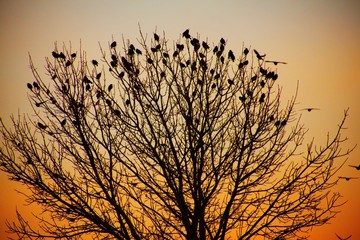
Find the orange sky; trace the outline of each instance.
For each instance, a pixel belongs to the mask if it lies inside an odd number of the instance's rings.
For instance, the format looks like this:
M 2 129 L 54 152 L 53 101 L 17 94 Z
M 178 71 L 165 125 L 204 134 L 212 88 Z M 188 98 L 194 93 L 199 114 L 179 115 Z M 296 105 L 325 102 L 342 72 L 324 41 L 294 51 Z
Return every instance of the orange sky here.
M 334 132 L 342 116 L 344 109 L 350 107 L 350 114 L 346 126 L 348 130 L 344 132 L 350 139 L 345 147 L 350 147 L 360 142 L 360 1 L 356 0 L 335 1 L 331 0 L 306 0 L 246 1 L 241 0 L 223 1 L 214 0 L 190 1 L 141 0 L 133 1 L 73 1 L 21 0 L 11 1 L 0 1 L 0 116 L 8 123 L 10 113 L 30 113 L 26 92 L 26 82 L 33 81 L 28 62 L 28 51 L 32 56 L 34 61 L 39 70 L 43 69 L 45 56 L 50 56 L 56 40 L 59 44 L 72 42 L 73 48 L 78 50 L 80 40 L 89 57 L 100 58 L 99 43 L 104 46 L 114 38 L 120 40 L 122 36 L 135 40 L 138 36 L 138 23 L 145 33 L 152 33 L 156 27 L 159 32 L 165 31 L 167 38 L 176 39 L 183 30 L 190 28 L 191 33 L 200 33 L 202 38 L 208 37 L 209 42 L 216 42 L 222 37 L 228 40 L 228 45 L 235 53 L 240 52 L 243 44 L 267 53 L 268 59 L 285 61 L 290 64 L 278 67 L 285 100 L 295 92 L 297 79 L 300 82 L 297 109 L 312 106 L 322 110 L 310 113 L 303 112 L 302 121 L 310 130 L 308 134 L 309 139 L 315 136 L 315 141 L 322 143 L 328 131 Z M 352 234 L 352 239 L 360 239 L 360 179 L 341 183 L 336 188 L 348 202 L 331 224 L 313 230 L 311 240 L 336 239 L 335 232 L 344 237 Z M 16 206 L 24 212 L 29 212 L 22 202 L 23 197 L 15 192 L 14 188 L 20 186 L 8 181 L 5 173 L 0 173 L 0 240 L 5 237 L 5 219 L 14 219 Z M 348 164 L 360 165 L 360 151 L 358 147 L 349 157 Z M 360 177 L 360 172 L 345 165 L 340 175 Z

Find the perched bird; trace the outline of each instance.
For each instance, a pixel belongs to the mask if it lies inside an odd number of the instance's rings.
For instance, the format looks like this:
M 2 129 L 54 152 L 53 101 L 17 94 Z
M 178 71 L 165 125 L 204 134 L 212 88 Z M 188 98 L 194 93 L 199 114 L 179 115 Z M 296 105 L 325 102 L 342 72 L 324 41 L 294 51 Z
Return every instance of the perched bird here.
M 348 166 L 353 167 L 357 170 L 360 170 L 360 163 L 358 166 L 350 165 Z
M 125 102 L 126 105 L 128 106 L 130 104 L 130 100 L 128 98 Z
M 315 108 L 311 107 L 309 108 L 305 108 L 300 110 L 305 111 L 305 110 L 309 112 L 310 112 L 314 110 L 321 110 L 319 108 Z
M 57 52 L 53 51 L 52 54 L 53 57 L 57 59 L 58 57 L 59 59 L 59 54 Z
M 111 48 L 115 48 L 117 44 L 116 41 L 113 41 L 110 46 Z
M 96 79 L 99 80 L 101 76 L 101 72 L 96 75 Z
M 27 85 L 28 89 L 32 90 L 33 88 L 32 84 L 31 83 L 27 83 Z
M 66 123 L 66 119 L 62 120 L 60 124 L 62 125 L 60 126 L 64 126 Z
M 226 43 L 223 37 L 222 39 L 221 37 L 220 42 L 223 46 L 225 43 Z
M 140 49 L 136 49 L 135 52 L 140 55 L 142 54 L 142 51 Z
M 350 239 L 352 235 L 349 236 L 345 238 L 340 237 L 339 235 L 335 233 L 335 235 L 336 235 L 338 239 L 342 240 L 346 240 Z
M 229 79 L 227 80 L 230 85 L 234 84 L 234 81 L 231 79 Z
M 213 50 L 214 55 L 217 51 L 218 53 L 218 46 L 215 46 Z
M 97 60 L 93 60 L 91 61 L 94 66 L 98 66 L 98 61 Z
M 59 56 L 58 54 L 59 58 L 61 58 L 65 60 L 66 57 L 64 53 L 62 52 L 60 52 Z
M 77 57 L 76 56 L 76 53 L 72 53 L 71 56 L 73 58 Z
M 359 178 L 351 177 L 347 177 L 339 176 L 339 179 L 346 179 L 344 180 L 348 181 L 352 179 L 357 179 Z
M 260 103 L 263 103 L 265 99 L 265 95 L 266 97 L 265 93 L 262 93 L 259 100 Z
M 183 32 L 182 36 L 186 38 L 187 39 L 191 38 L 190 34 L 189 33 L 189 29 L 187 29 Z
M 180 51 L 182 51 L 184 49 L 184 45 L 182 44 L 176 44 L 177 49 Z
M 120 115 L 120 111 L 117 109 L 114 110 L 114 115 L 119 116 Z
M 258 51 L 255 49 L 254 50 L 254 51 L 256 55 L 256 56 L 259 60 L 263 60 L 263 59 L 266 55 L 267 54 L 260 55 Z
M 206 50 L 208 50 L 210 48 L 208 44 L 204 41 L 202 43 L 202 47 Z
M 231 51 L 233 50 L 229 50 L 228 54 L 228 58 L 232 60 L 234 63 L 235 59 L 235 56 L 233 52 Z
M 247 55 L 249 52 L 248 48 L 245 48 L 243 52 L 245 54 L 243 55 Z
M 274 65 L 283 64 L 288 64 L 285 62 L 277 61 L 273 61 L 267 60 L 264 62 L 273 63 Z
M 108 88 L 108 92 L 110 92 L 113 88 L 113 84 L 109 84 Z
M 159 42 L 160 38 L 159 37 L 155 32 L 154 35 L 154 40 L 158 42 Z
M 37 123 L 39 124 L 37 124 L 40 129 L 45 129 L 48 127 L 40 122 Z

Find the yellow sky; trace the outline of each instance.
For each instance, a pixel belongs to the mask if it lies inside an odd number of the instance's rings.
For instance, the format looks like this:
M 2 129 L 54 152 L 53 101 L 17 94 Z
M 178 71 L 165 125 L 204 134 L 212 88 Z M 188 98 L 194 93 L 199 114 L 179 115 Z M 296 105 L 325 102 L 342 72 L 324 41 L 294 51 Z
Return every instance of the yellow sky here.
M 355 0 L 308 0 L 258 1 L 242 0 L 222 1 L 216 0 L 204 1 L 176 1 L 154 0 L 119 1 L 107 0 L 102 1 L 66 0 L 59 1 L 35 0 L 31 1 L 21 0 L 0 0 L 0 116 L 8 123 L 10 113 L 30 113 L 26 92 L 26 82 L 33 81 L 28 62 L 28 52 L 30 52 L 39 70 L 43 69 L 45 56 L 50 56 L 55 40 L 59 44 L 72 42 L 73 48 L 77 50 L 81 39 L 83 49 L 87 51 L 89 58 L 100 58 L 99 43 L 104 46 L 114 38 L 120 40 L 122 36 L 135 40 L 138 36 L 138 24 L 140 24 L 143 32 L 151 34 L 156 28 L 161 34 L 164 30 L 169 39 L 177 39 L 182 31 L 189 28 L 192 34 L 199 33 L 202 38 L 208 37 L 209 42 L 216 42 L 222 37 L 228 40 L 228 46 L 239 54 L 243 44 L 267 53 L 267 59 L 286 61 L 287 65 L 279 66 L 279 81 L 284 88 L 284 96 L 285 100 L 293 94 L 296 88 L 296 82 L 300 80 L 297 109 L 308 107 L 316 107 L 322 110 L 310 113 L 303 112 L 302 120 L 310 129 L 308 137 L 314 136 L 319 143 L 325 140 L 325 135 L 328 131 L 334 132 L 342 116 L 344 109 L 350 107 L 350 115 L 346 125 L 349 129 L 344 132 L 349 138 L 347 148 L 360 142 L 360 2 Z M 352 239 L 360 239 L 360 203 L 359 180 L 340 183 L 337 188 L 348 202 L 332 224 L 315 229 L 311 239 L 336 239 L 335 232 L 342 236 L 353 235 Z M 0 240 L 4 237 L 4 218 L 14 218 L 16 206 L 25 211 L 14 190 L 14 185 L 7 180 L 5 173 L 0 173 L 0 196 L 11 196 L 0 199 L 0 216 Z M 356 149 L 348 159 L 349 164 L 360 164 L 360 150 Z M 360 172 L 345 166 L 340 175 L 360 177 Z

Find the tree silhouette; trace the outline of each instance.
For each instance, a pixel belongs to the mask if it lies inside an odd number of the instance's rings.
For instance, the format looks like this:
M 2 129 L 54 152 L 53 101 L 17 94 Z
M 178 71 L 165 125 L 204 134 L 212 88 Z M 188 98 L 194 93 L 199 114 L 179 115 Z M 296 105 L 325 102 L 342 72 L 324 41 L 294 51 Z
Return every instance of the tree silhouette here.
M 343 151 L 340 146 L 345 140 L 340 134 L 347 115 L 347 110 L 334 136 L 329 136 L 324 146 L 317 146 L 312 142 L 304 146 L 303 140 L 307 131 L 301 124 L 294 108 L 296 94 L 285 106 L 280 105 L 281 89 L 277 84 L 278 72 L 266 66 L 265 54 L 261 55 L 255 50 L 256 58 L 252 58 L 248 48 L 243 49 L 241 54 L 236 56 L 236 51 L 227 50 L 224 37 L 216 45 L 194 38 L 187 29 L 171 47 L 167 39 L 156 34 L 150 41 L 141 33 L 136 46 L 125 41 L 121 49 L 114 40 L 106 51 L 101 48 L 103 68 L 98 60 L 87 60 L 85 52 L 71 53 L 64 45 L 62 53 L 55 47 L 51 57 L 46 59 L 46 72 L 51 80 L 41 77 L 30 57 L 30 66 L 36 81 L 27 84 L 34 115 L 21 117 L 12 117 L 12 129 L 1 123 L 3 146 L 0 152 L 0 169 L 10 175 L 10 179 L 24 184 L 30 191 L 27 195 L 27 203 L 41 205 L 43 212 L 36 215 L 41 230 L 33 228 L 18 212 L 18 223 L 7 223 L 10 231 L 24 238 L 57 238 L 76 239 L 88 236 L 97 239 L 214 239 L 253 239 L 258 236 L 273 239 L 302 236 L 312 227 L 324 224 L 336 214 L 336 210 L 342 203 L 339 194 L 329 192 L 338 180 L 335 175 L 345 161 L 333 164 L 336 159 L 348 155 L 352 149 Z

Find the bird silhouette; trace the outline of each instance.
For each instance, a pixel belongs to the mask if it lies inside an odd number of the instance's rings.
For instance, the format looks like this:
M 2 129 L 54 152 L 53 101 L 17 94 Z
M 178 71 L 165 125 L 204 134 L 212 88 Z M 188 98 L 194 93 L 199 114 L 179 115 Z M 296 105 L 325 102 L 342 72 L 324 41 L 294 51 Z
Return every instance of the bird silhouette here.
M 154 40 L 158 42 L 159 42 L 160 38 L 159 37 L 155 32 L 154 35 Z
M 228 54 L 228 58 L 232 60 L 234 63 L 235 59 L 235 56 L 232 50 L 229 50 Z
M 45 129 L 48 127 L 40 122 L 38 122 L 37 125 L 40 129 Z
M 351 177 L 346 177 L 340 176 L 337 178 L 342 179 L 343 179 L 347 181 L 354 179 L 358 179 L 359 178 Z
M 117 109 L 114 110 L 114 115 L 119 116 L 120 115 L 120 111 Z
M 110 92 L 113 88 L 113 84 L 109 84 L 108 88 L 108 92 Z
M 306 111 L 310 112 L 314 110 L 321 110 L 318 108 L 308 107 L 310 108 L 305 108 L 300 110 L 302 111 Z
M 223 37 L 222 39 L 221 37 L 220 42 L 223 46 L 225 43 L 226 43 Z
M 245 56 L 246 56 L 249 52 L 248 48 L 245 48 L 243 52 Z
M 354 167 L 356 170 L 360 170 L 360 164 L 357 166 L 353 165 L 349 165 L 350 167 Z
M 96 60 L 92 60 L 92 64 L 95 66 L 98 66 L 98 62 Z
M 66 123 L 66 119 L 62 120 L 60 124 L 62 125 L 60 126 L 64 126 Z
M 263 60 L 263 58 L 267 55 L 265 54 L 261 55 L 255 48 L 254 51 L 256 55 L 256 56 L 259 60 Z
M 27 83 L 27 88 L 31 90 L 33 89 L 33 87 L 31 83 Z
M 352 235 L 349 236 L 345 238 L 340 237 L 339 235 L 335 233 L 335 234 L 339 240 L 346 240 L 350 239 Z
M 62 52 L 60 52 L 59 57 L 60 58 L 65 60 L 65 58 L 66 58 L 64 53 Z
M 182 44 L 176 44 L 177 49 L 180 51 L 182 51 L 184 49 L 184 45 Z
M 77 57 L 76 56 L 76 53 L 72 53 L 71 56 L 73 58 Z
M 260 103 L 263 103 L 265 99 L 265 95 L 266 97 L 265 93 L 262 93 L 259 100 Z
M 59 59 L 59 54 L 57 52 L 53 51 L 52 54 L 53 57 L 57 59 L 58 57 Z
M 187 29 L 183 32 L 182 36 L 186 38 L 187 39 L 191 38 L 190 34 L 189 33 L 189 29 Z
M 140 49 L 136 49 L 135 52 L 140 55 L 142 54 L 142 51 Z
M 218 46 L 215 46 L 213 50 L 214 55 L 217 51 L 218 53 Z
M 96 79 L 99 80 L 101 76 L 101 72 L 96 75 Z
M 113 41 L 110 46 L 111 48 L 115 48 L 117 44 L 116 41 Z
M 130 104 L 130 100 L 128 98 L 125 102 L 126 105 L 128 106 Z
M 266 60 L 265 62 L 269 63 L 273 63 L 274 65 L 283 64 L 287 64 L 287 62 L 277 61 Z
M 229 79 L 227 80 L 230 85 L 234 84 L 234 81 L 231 79 Z
M 202 47 L 206 50 L 208 50 L 210 48 L 208 44 L 204 41 L 202 43 Z

